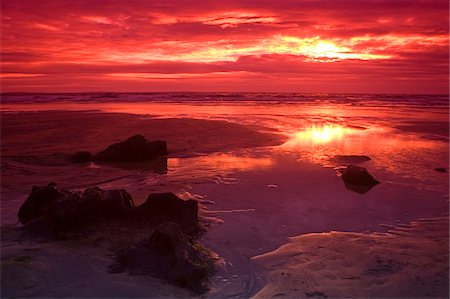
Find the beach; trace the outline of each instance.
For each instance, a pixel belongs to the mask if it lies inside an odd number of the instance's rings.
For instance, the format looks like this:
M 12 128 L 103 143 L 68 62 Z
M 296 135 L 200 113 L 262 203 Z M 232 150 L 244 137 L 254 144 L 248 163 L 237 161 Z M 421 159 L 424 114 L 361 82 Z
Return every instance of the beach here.
M 276 97 L 263 101 L 198 101 L 195 95 L 188 100 L 130 101 L 133 95 L 118 95 L 113 100 L 103 97 L 96 101 L 77 101 L 87 95 L 74 95 L 54 101 L 56 95 L 40 97 L 53 99 L 20 104 L 12 98 L 2 104 L 1 125 L 1 157 L 2 293 L 7 297 L 68 297 L 81 288 L 80 297 L 191 297 L 192 293 L 151 277 L 108 273 L 107 268 L 112 263 L 111 250 L 145 237 L 145 230 L 111 232 L 111 243 L 99 238 L 99 231 L 83 238 L 55 241 L 27 239 L 21 232 L 17 211 L 34 186 L 55 182 L 57 187 L 76 191 L 95 186 L 105 189 L 127 189 L 137 205 L 142 204 L 150 193 L 172 192 L 182 199 L 195 199 L 200 205 L 199 216 L 205 231 L 197 238 L 200 243 L 216 252 L 224 260 L 224 267 L 210 277 L 210 290 L 202 296 L 207 298 L 292 297 L 440 297 L 448 293 L 448 175 L 434 168 L 448 168 L 448 104 L 436 95 L 434 107 L 422 99 L 373 97 L 372 101 L 342 101 L 331 96 L 329 102 L 299 101 L 278 101 Z M 167 158 L 155 162 L 113 164 L 93 162 L 76 164 L 70 162 L 69 156 L 78 151 L 99 152 L 108 146 L 139 133 L 148 140 L 166 140 L 168 150 Z M 364 167 L 382 183 L 363 194 L 349 190 L 341 179 L 339 169 L 353 163 Z M 348 279 L 374 269 L 373 257 L 393 262 L 367 279 Z M 410 288 L 416 276 L 423 282 L 423 287 Z M 350 155 L 368 156 L 371 160 L 353 161 Z M 370 248 L 370 254 L 361 248 Z

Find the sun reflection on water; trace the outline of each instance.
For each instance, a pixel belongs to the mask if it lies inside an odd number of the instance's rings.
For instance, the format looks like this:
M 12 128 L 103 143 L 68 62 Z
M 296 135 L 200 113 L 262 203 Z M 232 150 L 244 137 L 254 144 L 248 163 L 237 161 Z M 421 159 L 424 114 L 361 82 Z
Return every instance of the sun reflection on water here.
M 295 133 L 292 140 L 289 142 L 293 145 L 314 144 L 324 144 L 329 143 L 335 141 L 339 141 L 345 138 L 346 135 L 355 133 L 355 131 L 361 131 L 335 124 L 324 124 L 322 125 L 313 125 L 301 131 Z
M 186 164 L 201 166 L 207 166 L 213 169 L 222 171 L 239 170 L 249 170 L 265 168 L 270 167 L 273 163 L 271 158 L 267 157 L 260 157 L 242 156 L 227 154 L 213 154 L 206 156 L 201 156 L 189 158 L 173 158 L 169 159 L 169 168 L 176 168 Z

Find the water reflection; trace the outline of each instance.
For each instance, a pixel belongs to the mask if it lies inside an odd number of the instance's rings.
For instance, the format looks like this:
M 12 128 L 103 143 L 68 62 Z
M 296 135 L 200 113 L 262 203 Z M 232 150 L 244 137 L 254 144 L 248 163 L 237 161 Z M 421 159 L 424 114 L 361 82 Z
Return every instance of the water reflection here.
M 100 162 L 100 161 L 93 163 L 92 161 L 88 167 L 89 168 L 98 168 L 104 166 L 110 166 L 120 168 L 126 170 L 132 170 L 147 171 L 156 173 L 161 174 L 166 174 L 168 170 L 168 161 L 167 157 L 163 156 L 164 157 L 158 157 L 147 161 L 133 162 Z
M 282 146 L 269 149 L 265 154 L 275 156 L 280 153 L 292 155 L 299 160 L 330 166 L 347 164 L 332 158 L 339 155 L 363 155 L 372 158 L 363 165 L 375 173 L 382 171 L 397 175 L 393 180 L 400 178 L 414 178 L 417 182 L 430 186 L 439 184 L 448 186 L 447 177 L 435 171 L 435 167 L 448 167 L 448 132 L 439 132 L 442 128 L 446 130 L 448 122 L 448 106 L 443 107 L 408 105 L 399 106 L 395 103 L 381 102 L 366 103 L 362 106 L 334 103 L 328 103 L 323 101 L 286 103 L 255 102 L 218 102 L 212 101 L 191 103 L 182 101 L 174 103 L 168 102 L 99 102 L 26 104 L 2 104 L 1 111 L 36 110 L 99 110 L 107 112 L 122 112 L 142 114 L 151 114 L 158 117 L 181 117 L 211 119 L 219 119 L 260 128 L 264 126 L 292 137 Z M 271 166 L 273 162 L 270 158 L 244 154 L 219 154 L 200 157 L 179 159 L 171 158 L 168 162 L 168 173 L 171 178 L 209 178 L 236 171 L 260 170 Z M 216 180 L 220 183 L 225 182 L 231 183 L 231 179 L 224 177 Z M 165 173 L 165 167 L 163 163 L 157 173 Z
M 169 175 L 176 175 L 186 171 L 191 174 L 195 173 L 196 176 L 207 177 L 220 174 L 223 175 L 235 171 L 241 171 L 258 170 L 270 167 L 273 163 L 272 158 L 268 157 L 257 157 L 246 155 L 218 154 L 212 154 L 212 155 L 187 158 L 170 158 L 168 161 Z
M 334 167 L 339 165 L 356 164 L 361 162 L 354 162 L 340 161 L 342 157 L 348 156 L 355 157 L 363 157 L 367 156 L 371 158 L 364 162 L 364 166 L 376 174 L 380 172 L 388 172 L 399 176 L 395 180 L 402 178 L 415 179 L 424 183 L 429 186 L 434 186 L 438 183 L 442 184 L 443 180 L 434 173 L 435 165 L 448 165 L 448 143 L 423 137 L 422 133 L 404 132 L 397 130 L 393 127 L 375 125 L 369 122 L 359 123 L 368 129 L 349 126 L 344 122 L 340 123 L 333 123 L 325 121 L 319 125 L 317 121 L 312 124 L 305 124 L 303 128 L 292 134 L 290 140 L 276 150 L 282 153 L 287 153 L 294 156 L 299 160 L 310 162 L 328 167 Z
M 343 139 L 346 135 L 353 134 L 356 132 L 362 130 L 357 130 L 335 124 L 328 124 L 318 125 L 314 124 L 305 130 L 300 131 L 294 134 L 294 138 L 291 142 L 295 144 L 320 144 L 329 143 L 333 141 L 339 141 Z

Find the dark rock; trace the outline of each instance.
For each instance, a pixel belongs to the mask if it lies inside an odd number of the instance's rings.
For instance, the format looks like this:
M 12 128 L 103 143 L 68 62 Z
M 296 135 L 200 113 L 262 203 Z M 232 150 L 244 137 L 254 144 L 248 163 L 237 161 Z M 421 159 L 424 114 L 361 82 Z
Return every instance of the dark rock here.
M 116 143 L 109 146 L 104 150 L 95 155 L 94 158 L 95 161 L 114 162 L 112 161 L 134 162 L 143 161 L 162 156 L 167 155 L 167 146 L 165 141 L 147 141 L 143 136 L 139 135 L 135 135 L 122 142 Z
M 18 214 L 19 221 L 26 226 L 32 221 L 34 227 L 39 226 L 50 232 L 64 232 L 72 230 L 78 230 L 109 221 L 121 221 L 128 224 L 147 225 L 157 225 L 167 222 L 173 222 L 178 223 L 185 233 L 193 234 L 198 231 L 198 203 L 194 200 L 185 201 L 170 193 L 151 194 L 145 203 L 138 207 L 135 207 L 133 200 L 129 193 L 124 190 L 103 190 L 97 187 L 88 188 L 81 192 L 75 192 L 62 189 L 57 189 L 55 184 L 51 183 L 47 186 L 34 186 L 31 193 L 20 208 Z
M 92 187 L 84 190 L 81 196 L 83 207 L 88 210 L 91 218 L 95 218 L 99 220 L 110 219 L 125 219 L 131 216 L 129 212 L 134 208 L 134 202 L 130 194 L 123 189 L 115 190 L 106 190 L 96 187 Z
M 91 161 L 92 159 L 92 155 L 90 152 L 86 151 L 80 151 L 71 155 L 70 158 L 71 162 L 76 163 L 86 163 Z
M 205 292 L 208 288 L 207 285 L 208 275 L 214 268 L 213 255 L 206 249 L 199 244 L 189 240 L 183 233 L 179 225 L 173 222 L 169 222 L 160 225 L 153 233 L 148 240 L 141 242 L 135 246 L 121 251 L 117 255 L 115 263 L 109 267 L 109 273 L 118 273 L 126 271 L 133 275 L 146 275 L 160 278 L 178 286 L 187 288 L 192 291 L 198 294 Z
M 350 165 L 348 167 L 342 170 L 342 178 L 347 189 L 363 194 L 367 192 L 376 185 L 380 183 L 379 181 L 375 179 L 372 175 L 368 173 L 366 169 L 362 167 Z
M 29 196 L 22 205 L 19 210 L 18 215 L 19 220 L 23 225 L 35 219 L 37 219 L 43 216 L 50 203 L 64 198 L 66 194 L 56 189 L 54 183 L 50 183 L 46 186 L 33 186 L 32 191 Z
M 96 222 L 103 221 L 106 219 L 116 220 L 131 217 L 130 212 L 134 205 L 132 198 L 125 190 L 112 190 L 106 191 L 96 187 L 87 189 L 82 193 L 74 192 L 62 189 L 57 189 L 55 184 L 52 183 L 47 186 L 34 186 L 31 193 L 19 210 L 18 217 L 22 224 L 27 225 L 32 222 L 32 226 L 41 226 L 50 232 L 58 233 L 78 229 L 84 228 Z
M 448 173 L 448 169 L 447 168 L 439 167 L 438 168 L 434 168 L 434 170 L 439 172 Z
M 166 222 L 176 222 L 182 227 L 183 231 L 190 233 L 195 232 L 198 228 L 198 202 L 194 200 L 188 200 L 186 201 L 179 198 L 172 193 L 158 193 L 149 195 L 149 196 L 145 203 L 138 207 L 140 213 L 154 224 L 160 224 Z
M 37 224 L 44 227 L 50 235 L 54 235 L 55 236 L 59 234 L 74 230 L 78 230 L 88 226 L 90 218 L 89 210 L 82 205 L 80 195 L 74 192 L 66 192 L 64 189 L 60 194 L 64 194 L 61 198 L 48 204 L 43 214 L 38 223 L 32 223 L 35 225 Z

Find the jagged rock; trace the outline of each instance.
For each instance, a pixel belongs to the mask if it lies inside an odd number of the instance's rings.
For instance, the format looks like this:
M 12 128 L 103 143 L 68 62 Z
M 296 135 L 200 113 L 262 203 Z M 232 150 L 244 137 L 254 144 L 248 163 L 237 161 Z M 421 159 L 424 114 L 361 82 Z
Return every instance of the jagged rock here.
M 18 216 L 19 220 L 23 225 L 35 219 L 37 219 L 43 216 L 50 203 L 65 198 L 67 192 L 61 192 L 55 188 L 56 184 L 51 182 L 46 186 L 33 186 L 32 191 L 29 196 L 25 201 L 20 208 L 18 212 Z
M 166 222 L 177 222 L 185 233 L 194 234 L 198 229 L 198 203 L 194 200 L 185 201 L 170 193 L 151 194 L 145 203 L 136 208 L 130 194 L 124 190 L 106 190 L 96 187 L 88 188 L 81 192 L 75 192 L 56 188 L 56 184 L 51 183 L 47 186 L 33 186 L 32 192 L 19 209 L 18 216 L 21 223 L 27 225 L 32 222 L 50 232 L 64 232 L 84 228 L 97 223 L 120 220 L 130 224 L 136 224 L 141 225 L 145 223 L 156 225 Z
M 347 189 L 357 192 L 362 194 L 367 192 L 376 185 L 381 183 L 373 177 L 365 168 L 353 165 L 349 165 L 348 167 L 342 170 L 342 178 Z
M 118 143 L 113 144 L 109 146 L 104 150 L 95 155 L 93 158 L 96 161 L 110 162 L 117 161 L 132 162 L 143 161 L 162 156 L 167 155 L 167 146 L 165 141 L 158 140 L 156 141 L 147 141 L 143 136 L 139 135 L 134 135 L 126 140 Z
M 83 202 L 85 207 L 91 211 L 92 216 L 98 218 L 109 218 L 116 219 L 123 218 L 127 217 L 129 212 L 134 206 L 134 202 L 130 194 L 123 189 L 115 190 L 104 190 L 100 188 L 96 187 L 92 187 L 84 190 L 81 196 Z
M 145 203 L 138 207 L 140 213 L 154 224 L 160 224 L 166 222 L 175 222 L 179 224 L 185 232 L 191 233 L 196 231 L 198 227 L 198 202 L 194 200 L 188 200 L 186 201 L 179 198 L 172 193 L 158 193 L 149 195 Z
M 117 255 L 115 263 L 110 267 L 110 272 L 116 273 L 126 271 L 134 275 L 148 275 L 158 277 L 178 286 L 187 288 L 198 294 L 205 292 L 208 288 L 207 284 L 208 276 L 219 264 L 223 265 L 217 254 L 197 243 L 193 239 L 197 234 L 190 234 L 197 230 L 198 218 L 197 213 L 198 209 L 197 202 L 192 200 L 185 201 L 170 193 L 152 194 L 141 207 L 135 207 L 131 196 L 124 190 L 103 190 L 97 187 L 88 188 L 82 192 L 74 192 L 56 188 L 56 184 L 51 183 L 46 186 L 34 186 L 31 193 L 20 209 L 18 215 L 30 236 L 46 236 L 52 238 L 67 238 L 72 233 L 85 235 L 89 231 L 83 228 L 105 229 L 117 236 L 117 240 L 121 242 L 129 237 L 120 235 L 121 231 L 117 231 L 111 221 L 122 220 L 119 225 L 136 225 L 140 228 L 153 230 L 155 224 L 159 224 L 150 237 L 133 247 L 121 250 Z M 109 225 L 98 225 L 104 222 Z
M 71 162 L 76 163 L 86 163 L 91 161 L 92 159 L 92 155 L 90 152 L 86 151 L 80 151 L 71 155 L 70 158 Z
M 56 233 L 83 228 L 93 223 L 107 219 L 122 219 L 129 216 L 129 213 L 134 206 L 133 201 L 129 193 L 124 190 L 110 190 L 106 191 L 96 187 L 87 189 L 82 193 L 69 191 L 64 189 L 57 189 L 53 182 L 46 186 L 33 186 L 31 193 L 19 210 L 18 215 L 19 220 L 22 224 L 27 225 L 32 222 L 34 226 L 38 225 L 45 228 L 49 233 L 55 232 Z
M 448 169 L 443 167 L 436 167 L 438 168 L 434 168 L 434 170 L 439 172 L 446 173 L 448 172 Z
M 192 291 L 199 294 L 208 290 L 207 283 L 208 275 L 214 268 L 214 261 L 210 251 L 200 245 L 191 241 L 184 235 L 180 227 L 177 223 L 169 222 L 158 226 L 149 239 L 142 242 L 133 247 L 120 251 L 117 256 L 115 263 L 109 267 L 110 273 L 118 273 L 126 271 L 133 275 L 146 275 L 160 278 L 178 286 L 187 288 Z

